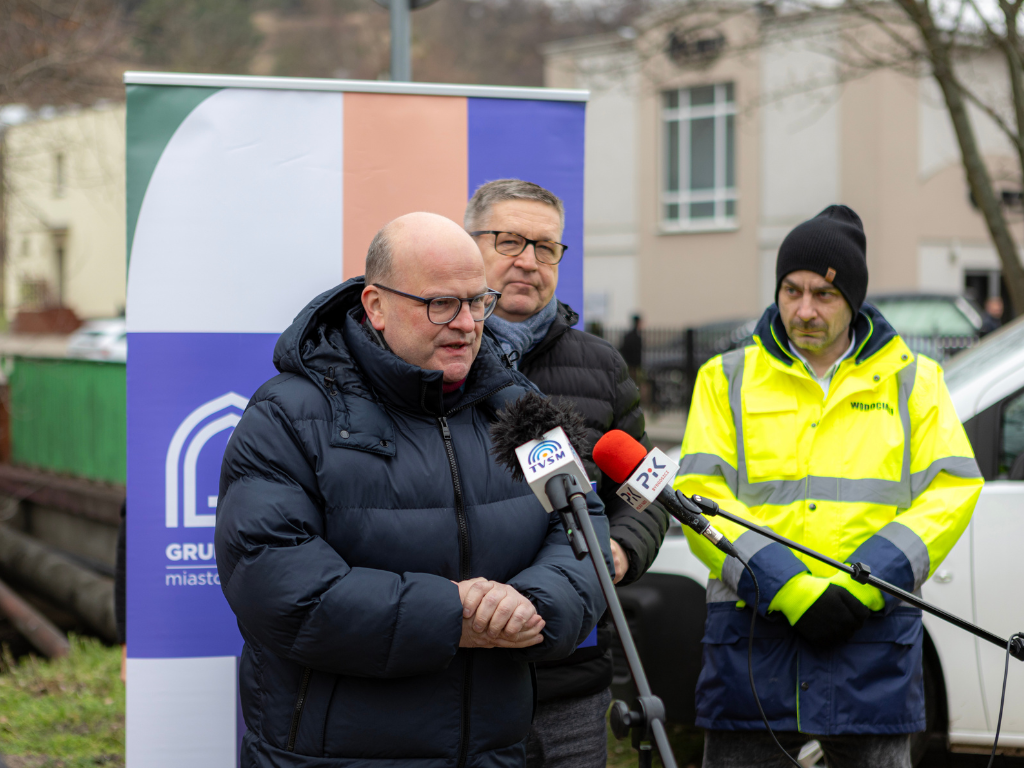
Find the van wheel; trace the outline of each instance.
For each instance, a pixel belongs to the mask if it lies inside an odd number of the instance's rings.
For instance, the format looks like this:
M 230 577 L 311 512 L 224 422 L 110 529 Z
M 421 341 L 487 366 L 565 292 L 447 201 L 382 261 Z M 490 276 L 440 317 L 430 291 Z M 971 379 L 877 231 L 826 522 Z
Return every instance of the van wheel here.
M 911 765 L 917 767 L 931 750 L 945 751 L 945 741 L 944 724 L 940 719 L 942 712 L 941 680 L 939 667 L 932 653 L 923 653 L 923 669 L 926 718 L 926 731 L 911 735 Z

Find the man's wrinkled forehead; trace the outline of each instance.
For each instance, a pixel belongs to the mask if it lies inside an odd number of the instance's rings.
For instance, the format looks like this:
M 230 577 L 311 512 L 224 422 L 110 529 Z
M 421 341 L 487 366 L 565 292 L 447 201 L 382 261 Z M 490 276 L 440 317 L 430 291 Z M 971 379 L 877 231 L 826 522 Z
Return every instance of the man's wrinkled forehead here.
M 491 206 L 487 213 L 486 220 L 487 228 L 498 229 L 508 225 L 519 225 L 525 223 L 536 224 L 539 216 L 550 220 L 551 236 L 557 238 L 561 238 L 564 228 L 564 223 L 562 214 L 557 208 L 541 201 L 524 199 L 525 200 L 507 200 L 498 202 Z

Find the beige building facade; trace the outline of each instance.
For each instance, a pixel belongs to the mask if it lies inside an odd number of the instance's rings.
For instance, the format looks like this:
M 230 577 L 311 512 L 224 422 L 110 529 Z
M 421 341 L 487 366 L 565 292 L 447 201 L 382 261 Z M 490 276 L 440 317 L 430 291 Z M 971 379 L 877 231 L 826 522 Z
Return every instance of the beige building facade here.
M 35 310 L 61 306 L 70 308 L 82 319 L 112 317 L 122 313 L 125 305 L 125 105 L 110 104 L 38 117 L 7 129 L 3 141 L 5 227 L 4 310 L 9 321 L 21 310 Z
M 546 77 L 549 86 L 591 88 L 588 107 L 585 260 L 587 319 L 621 327 L 636 310 L 649 326 L 686 326 L 759 315 L 774 299 L 776 253 L 791 228 L 833 203 L 847 204 L 861 215 L 867 235 L 871 293 L 904 291 L 971 294 L 980 301 L 1000 289 L 999 264 L 980 213 L 972 205 L 953 130 L 935 82 L 882 69 L 852 80 L 840 73 L 832 19 L 813 18 L 795 24 L 749 12 L 697 33 L 680 34 L 677 20 L 649 20 L 640 34 L 568 41 L 548 46 Z M 980 145 L 997 178 L 1013 178 L 1003 170 L 1014 160 L 1011 145 L 988 118 L 975 109 L 972 116 Z M 980 57 L 965 65 L 964 77 L 997 90 L 1006 73 L 997 60 Z M 611 209 L 621 247 L 614 258 L 600 245 L 609 221 L 598 212 Z M 591 167 L 604 164 L 620 167 L 621 184 L 606 184 Z M 1024 235 L 1020 216 L 1010 217 L 1019 243 Z

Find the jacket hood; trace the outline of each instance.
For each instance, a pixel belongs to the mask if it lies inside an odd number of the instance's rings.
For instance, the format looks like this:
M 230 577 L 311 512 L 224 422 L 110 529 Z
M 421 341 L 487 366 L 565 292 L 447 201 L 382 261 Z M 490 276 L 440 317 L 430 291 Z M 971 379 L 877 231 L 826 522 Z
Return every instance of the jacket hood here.
M 367 419 L 367 406 L 379 412 L 376 403 L 383 403 L 410 412 L 437 418 L 453 409 L 517 384 L 512 393 L 522 394 L 522 383 L 499 358 L 500 352 L 494 343 L 485 336 L 461 393 L 446 395 L 442 391 L 443 375 L 441 371 L 421 369 L 404 361 L 373 338 L 371 329 L 363 321 L 364 314 L 360 298 L 365 281 L 361 275 L 315 297 L 296 317 L 291 325 L 278 339 L 274 353 L 274 364 L 279 371 L 307 377 L 322 390 L 330 403 L 335 417 L 335 436 L 342 430 L 352 434 L 346 445 L 381 452 L 380 448 L 393 448 L 394 442 L 386 436 L 389 431 L 374 419 Z M 357 432 L 367 432 L 366 446 L 355 436 Z
M 364 278 L 360 276 L 349 280 L 322 293 L 309 302 L 296 316 L 289 327 L 282 333 L 275 345 L 273 362 L 278 371 L 285 373 L 305 373 L 305 367 L 302 361 L 302 352 L 303 342 L 308 340 L 312 343 L 315 329 L 326 317 L 341 317 L 357 305 L 361 305 L 360 296 L 364 286 Z
M 853 324 L 858 344 L 855 356 L 856 363 L 860 364 L 878 353 L 896 337 L 897 333 L 877 309 L 870 304 L 864 303 Z M 796 361 L 788 349 L 789 339 L 777 304 L 773 304 L 766 309 L 755 329 L 753 336 L 768 354 L 788 367 Z

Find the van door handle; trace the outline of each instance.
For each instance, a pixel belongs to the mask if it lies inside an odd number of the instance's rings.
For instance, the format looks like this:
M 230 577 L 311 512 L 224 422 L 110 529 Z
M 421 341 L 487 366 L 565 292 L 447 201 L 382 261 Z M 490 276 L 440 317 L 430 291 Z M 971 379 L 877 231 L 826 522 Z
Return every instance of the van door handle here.
M 933 581 L 940 584 L 946 584 L 951 582 L 954 577 L 952 572 L 946 569 L 939 569 L 933 577 Z

